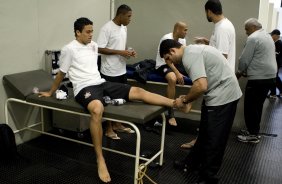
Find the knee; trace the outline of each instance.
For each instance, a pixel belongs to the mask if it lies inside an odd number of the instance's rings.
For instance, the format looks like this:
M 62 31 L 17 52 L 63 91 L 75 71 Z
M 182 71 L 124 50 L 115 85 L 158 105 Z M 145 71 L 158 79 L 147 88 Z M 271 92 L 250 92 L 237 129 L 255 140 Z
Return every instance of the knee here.
M 169 85 L 176 85 L 177 80 L 175 74 L 174 73 L 172 74 L 167 76 L 166 78 Z
M 140 96 L 140 95 L 144 94 L 145 90 L 143 88 L 137 87 L 132 87 L 130 93 L 134 94 L 134 97 L 136 95 Z
M 95 102 L 89 105 L 88 107 L 89 113 L 92 115 L 90 116 L 98 117 L 102 117 L 104 111 L 104 107 L 102 103 L 100 101 L 96 101 L 98 102 Z

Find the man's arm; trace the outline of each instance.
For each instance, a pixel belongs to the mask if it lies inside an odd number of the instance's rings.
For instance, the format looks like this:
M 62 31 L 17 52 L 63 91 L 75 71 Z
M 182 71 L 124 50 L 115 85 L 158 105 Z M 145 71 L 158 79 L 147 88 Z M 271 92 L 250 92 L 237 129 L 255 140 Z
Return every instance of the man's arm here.
M 278 49 L 277 47 L 277 52 L 278 54 L 276 58 L 277 58 L 278 66 L 279 67 L 281 67 L 282 65 L 282 41 L 280 40 L 278 40 L 279 43 L 277 45 Z
M 183 104 L 187 104 L 192 102 L 204 94 L 207 90 L 208 85 L 206 77 L 202 77 L 198 79 L 194 81 L 193 80 L 193 84 L 188 94 L 186 95 L 182 95 L 178 98 L 176 99 L 176 103 L 175 101 L 177 107 L 182 107 Z
M 195 43 L 198 44 L 202 44 L 209 45 L 209 39 L 208 39 L 204 37 L 195 37 L 194 40 Z
M 64 73 L 61 71 L 60 70 L 57 74 L 55 79 L 51 87 L 51 89 L 47 92 L 39 92 L 39 97 L 48 97 L 52 96 L 53 93 L 59 88 L 60 84 L 64 78 L 65 77 L 65 73 Z
M 125 57 L 135 56 L 136 53 L 132 51 L 126 50 L 119 50 L 106 48 L 108 44 L 110 38 L 111 32 L 110 28 L 108 27 L 103 27 L 100 32 L 97 39 L 98 48 L 98 52 L 101 54 L 108 55 L 119 55 Z
M 282 58 L 282 42 L 280 39 L 279 41 L 278 39 L 277 44 L 275 44 L 276 48 L 276 54 L 277 58 L 281 60 Z
M 253 40 L 247 40 L 246 44 L 239 59 L 238 71 L 235 73 L 237 73 L 243 76 L 247 73 L 247 70 L 252 61 L 253 55 L 254 57 L 255 45 L 255 41 Z
M 99 46 L 98 51 L 100 54 L 111 55 L 119 55 L 125 57 L 127 57 L 134 56 L 134 55 L 133 51 L 125 50 L 117 50 L 106 48 L 100 48 Z

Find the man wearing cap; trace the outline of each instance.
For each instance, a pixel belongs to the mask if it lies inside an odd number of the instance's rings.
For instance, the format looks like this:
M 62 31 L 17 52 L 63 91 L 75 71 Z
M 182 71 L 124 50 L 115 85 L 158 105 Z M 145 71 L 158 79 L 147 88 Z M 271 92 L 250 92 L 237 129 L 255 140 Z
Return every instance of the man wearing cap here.
M 279 89 L 280 97 L 282 96 L 282 83 L 280 78 L 279 77 L 278 72 L 279 74 L 279 69 L 282 65 L 282 42 L 280 38 L 280 31 L 277 29 L 275 29 L 270 33 L 272 38 L 275 43 L 275 47 L 276 59 L 278 69 L 277 71 L 276 80 L 276 84 L 271 90 L 270 94 L 270 98 L 276 98 L 276 86 Z

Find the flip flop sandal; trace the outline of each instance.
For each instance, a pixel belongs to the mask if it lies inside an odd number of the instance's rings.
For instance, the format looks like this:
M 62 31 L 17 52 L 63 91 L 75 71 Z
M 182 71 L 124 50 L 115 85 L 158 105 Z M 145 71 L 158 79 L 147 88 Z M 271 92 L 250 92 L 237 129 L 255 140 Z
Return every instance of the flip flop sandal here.
M 131 134 L 136 132 L 130 128 L 117 128 L 119 129 L 114 129 L 115 131 L 120 132 L 126 133 L 130 133 Z
M 105 136 L 113 140 L 117 140 L 122 139 L 116 135 L 118 134 L 114 133 L 108 134 L 106 132 Z
M 189 142 L 184 144 L 183 145 L 182 143 L 181 148 L 187 149 L 191 149 L 194 145 L 193 143 Z

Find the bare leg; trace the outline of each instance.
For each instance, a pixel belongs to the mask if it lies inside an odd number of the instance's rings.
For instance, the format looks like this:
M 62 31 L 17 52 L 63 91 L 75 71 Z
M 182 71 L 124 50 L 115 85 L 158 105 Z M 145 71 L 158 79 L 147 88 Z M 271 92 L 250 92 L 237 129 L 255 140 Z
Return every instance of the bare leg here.
M 115 140 L 119 140 L 121 139 L 117 134 L 116 132 L 131 133 L 129 134 L 135 133 L 135 131 L 128 127 L 126 127 L 119 122 L 109 121 L 107 121 L 107 124 L 105 136 L 111 139 Z
M 90 126 L 90 130 L 92 138 L 92 140 L 96 154 L 97 159 L 98 173 L 100 179 L 104 182 L 110 182 L 111 180 L 105 161 L 103 156 L 102 149 L 102 140 L 103 132 L 101 123 L 102 121 L 102 116 L 104 109 L 103 104 L 98 100 L 94 100 L 88 104 L 88 107 L 87 107 L 91 115 Z
M 113 129 L 123 129 L 127 127 L 123 126 L 120 122 L 112 122 L 112 125 Z
M 142 101 L 149 104 L 156 105 L 164 106 L 169 107 L 174 107 L 174 100 L 172 99 L 167 98 L 158 94 L 152 93 L 141 88 L 137 87 L 131 87 L 129 94 L 129 100 L 137 100 Z
M 106 134 L 110 134 L 114 133 L 112 126 L 112 121 L 107 121 L 106 124 L 107 124 L 106 129 Z
M 174 72 L 169 72 L 165 77 L 168 83 L 167 89 L 167 93 L 166 93 L 168 98 L 173 99 L 175 98 L 175 92 L 176 82 L 177 80 Z M 168 121 L 170 125 L 175 126 L 177 126 L 177 123 L 175 118 L 173 114 L 174 113 L 172 108 L 170 109 L 169 110 L 169 117 Z
M 122 123 L 118 122 L 112 122 L 112 129 L 117 132 L 130 133 L 135 133 L 135 131 L 128 127 L 125 127 Z
M 113 139 L 114 140 L 119 140 L 120 138 L 113 129 L 113 127 L 116 122 L 109 121 L 105 122 L 107 123 L 106 130 L 106 131 L 105 135 L 109 138 Z
M 171 99 L 155 93 L 152 93 L 141 88 L 137 87 L 131 87 L 129 94 L 129 100 L 137 100 L 142 101 L 149 104 L 162 106 L 171 107 L 171 108 L 176 107 L 176 105 L 175 100 Z M 178 108 L 182 111 L 186 113 L 187 113 L 190 111 L 191 107 L 191 103 L 187 104 L 181 104 L 181 108 Z
M 167 97 L 171 99 L 174 99 L 175 98 L 175 94 L 176 80 L 177 80 L 175 74 L 173 72 L 169 72 L 171 73 L 168 73 L 165 77 L 168 83 L 167 90 Z
M 125 127 L 122 123 L 113 121 L 107 121 L 106 133 L 105 134 L 106 136 L 114 140 L 117 140 L 121 139 L 117 134 L 116 132 L 131 133 L 135 133 L 135 131 L 128 127 Z

